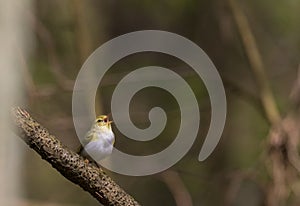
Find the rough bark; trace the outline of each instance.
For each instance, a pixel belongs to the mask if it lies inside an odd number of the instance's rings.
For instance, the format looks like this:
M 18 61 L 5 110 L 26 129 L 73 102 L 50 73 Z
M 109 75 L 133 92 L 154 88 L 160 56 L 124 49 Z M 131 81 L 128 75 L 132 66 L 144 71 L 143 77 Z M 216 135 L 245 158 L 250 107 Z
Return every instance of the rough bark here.
M 101 203 L 105 205 L 127 205 L 138 205 L 140 204 L 136 201 L 128 194 L 108 176 L 107 176 L 103 170 L 87 162 L 78 154 L 70 150 L 59 141 L 55 136 L 50 134 L 45 128 L 31 117 L 28 112 L 20 108 L 12 108 L 12 114 L 13 122 L 17 129 L 17 134 L 34 150 L 45 160 L 51 164 L 58 172 L 73 183 L 78 185 L 94 197 Z

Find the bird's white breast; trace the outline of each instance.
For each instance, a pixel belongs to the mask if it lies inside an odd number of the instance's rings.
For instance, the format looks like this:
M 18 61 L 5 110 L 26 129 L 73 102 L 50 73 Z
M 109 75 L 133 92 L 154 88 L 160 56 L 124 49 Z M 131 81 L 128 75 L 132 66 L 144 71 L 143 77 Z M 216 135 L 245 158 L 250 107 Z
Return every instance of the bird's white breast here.
M 85 145 L 83 153 L 84 152 L 85 152 L 90 156 L 97 162 L 98 162 L 112 153 L 113 146 L 114 142 L 114 135 L 112 131 L 110 130 L 108 130 L 104 132 L 103 131 L 99 131 L 95 132 L 96 137 L 97 136 L 96 140 L 94 140 Z

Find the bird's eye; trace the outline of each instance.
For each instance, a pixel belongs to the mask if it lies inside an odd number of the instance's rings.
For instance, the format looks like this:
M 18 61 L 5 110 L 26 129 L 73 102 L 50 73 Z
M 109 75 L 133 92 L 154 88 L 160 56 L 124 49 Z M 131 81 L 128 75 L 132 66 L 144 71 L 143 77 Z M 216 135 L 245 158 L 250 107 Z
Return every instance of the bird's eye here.
M 104 119 L 105 124 L 108 120 L 109 119 Z

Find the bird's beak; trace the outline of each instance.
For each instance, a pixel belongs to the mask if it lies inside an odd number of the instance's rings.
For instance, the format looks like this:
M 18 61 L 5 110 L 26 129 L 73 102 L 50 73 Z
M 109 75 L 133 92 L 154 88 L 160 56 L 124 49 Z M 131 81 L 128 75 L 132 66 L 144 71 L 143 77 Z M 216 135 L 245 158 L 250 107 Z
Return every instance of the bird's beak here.
M 109 121 L 108 124 L 112 124 L 113 122 L 114 121 Z

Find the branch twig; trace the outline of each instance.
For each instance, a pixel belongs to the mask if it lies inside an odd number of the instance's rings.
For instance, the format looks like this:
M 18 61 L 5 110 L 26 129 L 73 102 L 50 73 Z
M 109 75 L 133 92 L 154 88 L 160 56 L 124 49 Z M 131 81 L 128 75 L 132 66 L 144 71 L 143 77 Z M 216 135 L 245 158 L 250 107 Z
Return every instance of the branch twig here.
M 126 205 L 140 205 L 108 176 L 104 172 L 102 169 L 85 162 L 83 158 L 74 152 L 65 147 L 56 137 L 52 135 L 41 125 L 31 117 L 27 111 L 19 108 L 14 108 L 12 111 L 12 115 L 13 121 L 17 128 L 17 131 L 20 137 L 45 160 L 47 161 L 66 178 L 72 182 L 78 185 L 93 196 L 101 203 L 105 205 L 119 205 L 117 206 Z
M 271 126 L 270 129 L 268 139 L 268 148 L 269 154 L 268 158 L 271 163 L 270 171 L 272 179 L 272 183 L 268 189 L 267 195 L 268 195 L 266 203 L 271 206 L 276 206 L 283 205 L 287 202 L 289 190 L 289 183 L 290 167 L 291 165 L 298 170 L 299 157 L 297 153 L 297 149 L 294 148 L 291 143 L 293 140 L 296 133 L 292 130 L 289 129 L 291 124 L 290 122 L 288 124 L 284 123 L 290 118 L 288 116 L 282 119 L 279 111 L 276 105 L 276 102 L 267 77 L 261 56 L 258 49 L 254 36 L 249 25 L 248 20 L 236 0 L 228 0 L 229 6 L 231 10 L 244 46 L 251 68 L 259 87 L 260 96 L 260 100 L 264 109 L 265 114 Z M 293 119 L 291 122 L 295 123 Z
M 181 178 L 177 172 L 172 170 L 166 170 L 158 175 L 159 178 L 166 184 L 170 191 L 173 195 L 173 197 L 175 200 L 177 206 L 192 206 L 193 204 L 192 199 L 190 195 Z
M 238 28 L 238 30 L 242 39 L 244 48 L 250 63 L 252 69 L 258 84 L 260 92 L 260 96 L 261 100 L 264 110 L 269 122 L 274 125 L 280 121 L 280 114 L 278 110 L 274 96 L 271 90 L 269 82 L 266 74 L 261 56 L 259 51 L 253 34 L 250 28 L 247 18 L 236 1 L 234 0 L 229 0 L 229 5 Z

